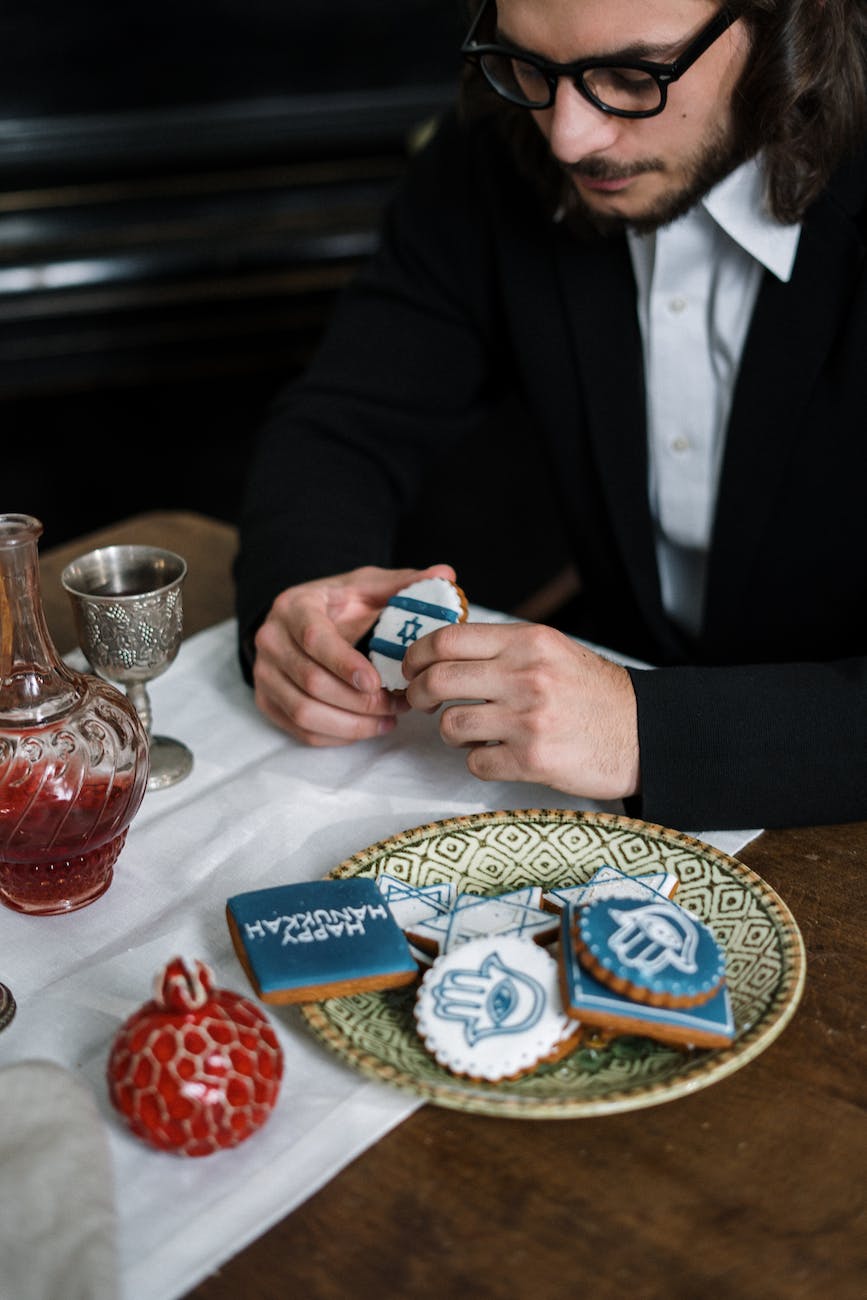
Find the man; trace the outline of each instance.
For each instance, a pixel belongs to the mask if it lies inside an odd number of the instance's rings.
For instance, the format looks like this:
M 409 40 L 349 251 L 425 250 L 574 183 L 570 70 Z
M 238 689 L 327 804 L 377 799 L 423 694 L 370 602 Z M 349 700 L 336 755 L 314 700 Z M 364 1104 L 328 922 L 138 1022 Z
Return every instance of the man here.
M 443 709 L 438 723 L 445 743 L 466 747 L 469 772 L 482 779 L 531 780 L 579 796 L 625 799 L 631 813 L 688 828 L 846 821 L 867 817 L 867 362 L 867 286 L 864 281 L 867 13 L 855 0 L 745 0 L 721 10 L 709 0 L 487 0 L 477 12 L 465 48 L 470 67 L 461 113 L 448 117 L 412 168 L 386 219 L 380 252 L 344 300 L 311 373 L 276 406 L 251 474 L 236 574 L 243 659 L 264 715 L 309 745 L 345 744 L 389 731 L 403 708 Z M 407 700 L 386 695 L 358 644 L 390 596 L 422 572 L 390 569 L 396 518 L 408 509 L 434 453 L 460 443 L 498 394 L 515 385 L 531 414 L 526 454 L 549 459 L 555 484 L 550 510 L 561 516 L 582 582 L 580 621 L 570 631 L 656 666 L 627 670 L 548 626 L 464 624 L 425 637 L 406 654 Z

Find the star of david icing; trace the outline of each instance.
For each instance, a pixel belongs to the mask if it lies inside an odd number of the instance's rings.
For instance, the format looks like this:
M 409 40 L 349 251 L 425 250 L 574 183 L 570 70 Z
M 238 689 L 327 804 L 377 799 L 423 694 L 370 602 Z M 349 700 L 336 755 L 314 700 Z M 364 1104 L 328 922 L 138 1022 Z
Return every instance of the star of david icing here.
M 416 641 L 420 632 L 422 629 L 422 625 L 417 617 L 413 616 L 411 619 L 407 619 L 396 635 L 405 647 L 411 642 Z

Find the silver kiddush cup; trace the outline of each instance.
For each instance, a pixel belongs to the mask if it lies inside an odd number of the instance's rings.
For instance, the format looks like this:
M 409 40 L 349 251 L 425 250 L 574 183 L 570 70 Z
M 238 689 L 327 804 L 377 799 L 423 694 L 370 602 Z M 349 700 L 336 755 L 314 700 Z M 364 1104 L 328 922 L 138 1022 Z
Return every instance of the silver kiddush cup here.
M 171 786 L 190 774 L 194 758 L 188 747 L 177 740 L 152 733 L 152 712 L 146 684 L 165 672 L 177 656 L 182 636 L 182 587 L 188 570 L 185 560 L 174 552 L 146 545 L 118 545 L 94 550 L 72 561 L 62 572 L 61 581 L 71 600 L 79 644 L 95 672 L 112 683 L 123 685 L 148 734 L 150 745 L 149 790 Z

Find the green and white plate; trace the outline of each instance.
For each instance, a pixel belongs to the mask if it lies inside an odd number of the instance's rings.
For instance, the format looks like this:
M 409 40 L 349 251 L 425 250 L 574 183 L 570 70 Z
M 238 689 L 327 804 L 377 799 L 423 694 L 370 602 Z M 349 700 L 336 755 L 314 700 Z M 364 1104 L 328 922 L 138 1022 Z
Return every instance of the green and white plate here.
M 682 833 L 618 815 L 535 809 L 462 816 L 408 830 L 357 853 L 330 872 L 331 876 L 375 876 L 384 871 L 417 885 L 448 881 L 465 893 L 494 894 L 536 883 L 548 888 L 586 882 L 598 868 L 608 863 L 633 876 L 663 870 L 679 877 L 676 899 L 709 925 L 725 949 L 727 978 L 736 1024 L 736 1040 L 727 1049 L 680 1051 L 641 1037 L 621 1037 L 603 1048 L 581 1046 L 566 1059 L 514 1081 L 488 1084 L 457 1078 L 439 1066 L 422 1046 L 413 1018 L 414 988 L 306 1003 L 299 1009 L 313 1033 L 360 1073 L 409 1091 L 431 1103 L 466 1111 L 524 1118 L 571 1118 L 600 1115 L 655 1105 L 707 1087 L 749 1063 L 776 1039 L 796 1011 L 805 980 L 805 951 L 798 925 L 782 900 L 757 874 L 727 854 Z

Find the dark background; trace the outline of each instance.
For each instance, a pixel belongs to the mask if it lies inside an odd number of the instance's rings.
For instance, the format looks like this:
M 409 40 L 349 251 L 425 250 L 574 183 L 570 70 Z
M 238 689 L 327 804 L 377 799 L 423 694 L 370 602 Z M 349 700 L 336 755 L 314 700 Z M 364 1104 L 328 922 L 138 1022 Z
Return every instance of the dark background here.
M 414 146 L 454 95 L 467 12 L 464 0 L 167 0 L 132 7 L 112 0 L 5 0 L 0 15 L 0 510 L 33 513 L 44 522 L 43 548 L 142 510 L 184 508 L 235 522 L 252 438 L 275 391 L 305 365 L 332 310 L 335 294 L 374 247 L 379 215 Z M 470 487 L 454 495 L 453 517 L 445 524 L 432 516 L 431 558 L 457 561 L 481 603 L 512 604 L 537 577 L 523 572 L 523 551 L 502 554 L 505 585 L 491 575 L 490 532 Z M 497 457 L 484 432 L 463 466 L 466 484 L 484 478 L 509 493 L 510 445 L 500 429 Z

